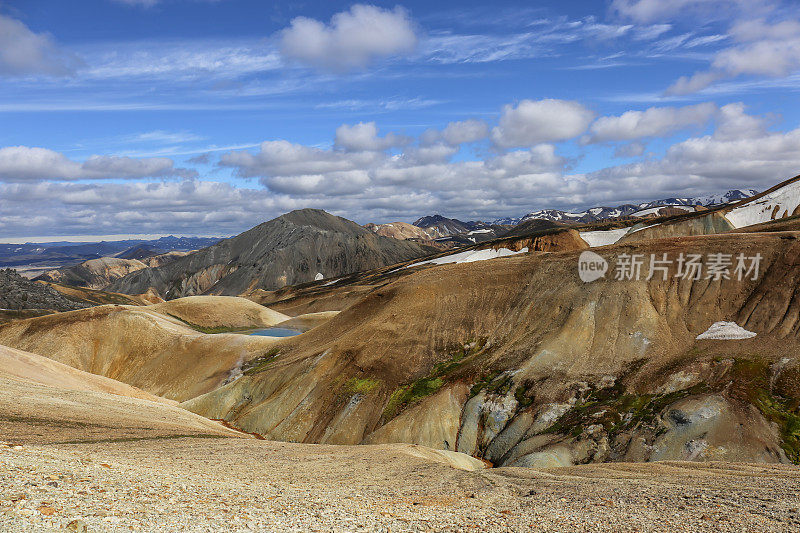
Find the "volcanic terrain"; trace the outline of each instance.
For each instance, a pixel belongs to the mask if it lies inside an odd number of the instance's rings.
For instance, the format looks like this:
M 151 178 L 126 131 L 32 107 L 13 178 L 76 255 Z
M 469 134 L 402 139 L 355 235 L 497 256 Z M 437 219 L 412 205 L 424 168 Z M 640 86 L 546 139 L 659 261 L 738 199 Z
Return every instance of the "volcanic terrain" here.
M 95 306 L 12 320 L 0 326 L 0 419 L 5 445 L 0 445 L 0 526 L 58 529 L 75 520 L 98 529 L 184 529 L 194 524 L 232 530 L 284 527 L 371 530 L 382 528 L 591 529 L 603 524 L 613 530 L 793 530 L 799 525 L 796 498 L 800 452 L 800 238 L 795 219 L 800 201 L 800 178 L 736 203 L 667 216 L 573 224 L 531 220 L 494 238 L 446 252 L 382 235 L 316 209 L 292 212 L 216 245 L 156 267 L 141 268 L 110 283 L 114 292 L 29 281 L 31 292 Z M 580 274 L 586 261 L 605 266 L 588 280 Z M 689 256 L 698 258 L 700 273 L 686 271 Z

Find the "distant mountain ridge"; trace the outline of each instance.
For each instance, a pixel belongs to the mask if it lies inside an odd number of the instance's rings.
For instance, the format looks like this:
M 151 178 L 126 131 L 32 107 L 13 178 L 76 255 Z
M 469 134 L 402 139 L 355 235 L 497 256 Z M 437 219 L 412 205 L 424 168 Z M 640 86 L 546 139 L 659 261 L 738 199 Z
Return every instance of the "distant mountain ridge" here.
M 614 207 L 595 207 L 579 212 L 570 212 L 553 209 L 548 209 L 531 212 L 520 218 L 508 217 L 497 219 L 491 224 L 502 225 L 517 225 L 532 220 L 548 220 L 558 222 L 587 223 L 628 216 L 643 216 L 641 212 L 660 207 L 683 206 L 689 207 L 699 205 L 705 207 L 730 203 L 751 197 L 758 192 L 753 189 L 734 189 L 721 194 L 692 197 L 674 197 L 636 204 L 624 204 Z
M 492 239 L 503 234 L 509 229 L 500 225 L 487 223 L 480 221 L 474 221 L 464 222 L 457 219 L 447 218 L 438 214 L 418 218 L 412 225 L 422 229 L 434 239 L 438 241 L 451 240 L 456 236 L 461 237 L 455 244 L 469 244 Z
M 188 251 L 207 247 L 218 242 L 221 238 L 209 237 L 183 237 L 170 236 L 150 240 L 134 239 L 115 241 L 87 242 L 31 243 L 19 244 L 0 244 L 0 267 L 15 267 L 25 265 L 45 264 L 50 267 L 76 265 L 85 261 L 105 257 L 123 256 L 135 249 L 145 247 L 156 255 L 174 251 Z M 126 259 L 141 258 L 139 257 L 122 257 Z

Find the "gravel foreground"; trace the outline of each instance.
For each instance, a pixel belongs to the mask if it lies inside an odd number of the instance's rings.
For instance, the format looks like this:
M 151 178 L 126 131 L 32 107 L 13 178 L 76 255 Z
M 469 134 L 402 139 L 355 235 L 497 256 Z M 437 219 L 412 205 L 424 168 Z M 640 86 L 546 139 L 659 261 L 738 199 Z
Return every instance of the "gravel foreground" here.
M 145 532 L 288 531 L 792 531 L 800 530 L 800 469 L 794 466 L 705 463 L 604 464 L 558 469 L 490 469 L 471 472 L 458 470 L 440 462 L 415 456 L 413 445 L 352 446 L 309 445 L 236 439 L 161 438 L 132 441 L 18 446 L 0 443 L 0 531 L 141 531 Z

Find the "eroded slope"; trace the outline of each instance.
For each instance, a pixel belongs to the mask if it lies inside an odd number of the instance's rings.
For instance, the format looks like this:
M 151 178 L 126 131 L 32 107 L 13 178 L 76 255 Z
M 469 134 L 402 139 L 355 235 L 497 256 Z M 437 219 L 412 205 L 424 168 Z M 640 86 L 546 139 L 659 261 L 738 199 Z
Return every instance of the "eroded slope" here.
M 18 321 L 0 327 L 0 344 L 42 355 L 80 370 L 108 377 L 137 387 L 153 394 L 176 400 L 185 400 L 217 388 L 237 372 L 243 363 L 268 351 L 275 341 L 271 338 L 226 333 L 214 335 L 201 333 L 180 320 L 144 307 L 107 305 L 88 309 Z
M 373 290 L 326 324 L 283 344 L 279 351 L 246 366 L 243 378 L 184 404 L 191 410 L 273 438 L 293 441 L 344 443 L 403 441 L 462 451 L 505 465 L 570 464 L 591 461 L 676 459 L 781 461 L 798 460 L 798 307 L 796 291 L 800 281 L 800 246 L 794 233 L 706 236 L 618 245 L 605 250 L 612 265 L 623 254 L 681 254 L 741 253 L 762 256 L 760 277 L 756 280 L 675 278 L 631 281 L 608 279 L 585 285 L 577 276 L 578 253 L 527 254 L 481 262 L 430 267 Z M 758 336 L 744 341 L 695 341 L 715 321 L 734 321 Z

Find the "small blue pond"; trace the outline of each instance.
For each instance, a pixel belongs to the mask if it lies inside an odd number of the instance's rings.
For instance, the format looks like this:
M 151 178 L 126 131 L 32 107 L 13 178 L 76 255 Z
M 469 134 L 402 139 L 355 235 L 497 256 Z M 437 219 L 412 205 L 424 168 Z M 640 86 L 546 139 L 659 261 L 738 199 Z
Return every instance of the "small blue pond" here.
M 288 337 L 298 335 L 303 332 L 293 329 L 287 328 L 273 327 L 252 331 L 251 335 L 255 335 L 277 337 Z

